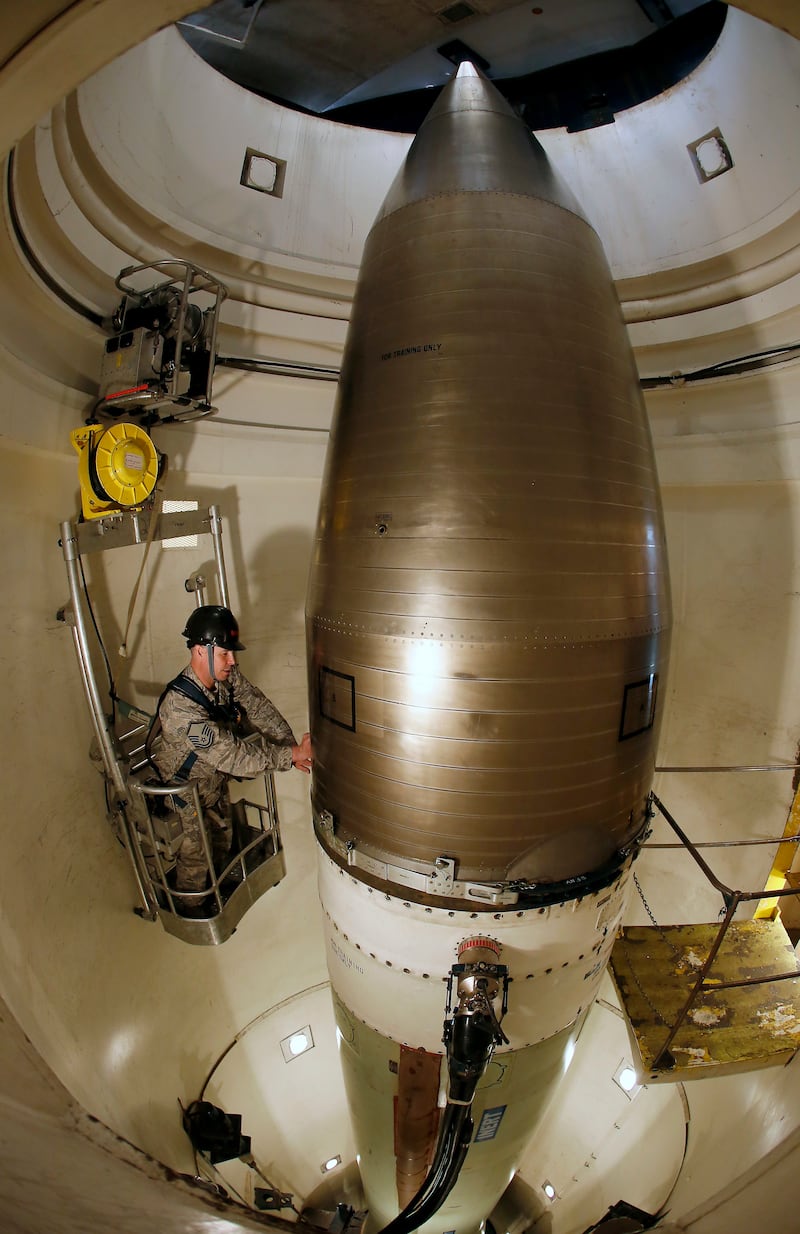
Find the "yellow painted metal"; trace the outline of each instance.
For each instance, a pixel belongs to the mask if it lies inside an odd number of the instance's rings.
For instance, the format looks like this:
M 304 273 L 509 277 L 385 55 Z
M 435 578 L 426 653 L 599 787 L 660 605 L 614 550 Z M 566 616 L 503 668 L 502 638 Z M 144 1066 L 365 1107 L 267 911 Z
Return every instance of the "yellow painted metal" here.
M 141 504 L 152 492 L 157 479 L 158 461 L 155 448 L 147 433 L 135 424 L 116 424 L 106 429 L 96 442 L 95 461 L 98 476 L 103 488 L 110 497 L 126 508 Z
M 772 869 L 765 887 L 765 892 L 769 893 L 784 888 L 797 851 L 797 843 L 785 843 L 778 846 Z M 800 785 L 798 785 L 789 812 L 783 834 L 784 838 L 800 836 Z M 759 901 L 753 917 L 758 920 L 772 920 L 779 916 L 778 897 L 768 895 Z
M 84 519 L 98 518 L 121 509 L 133 509 L 141 506 L 151 495 L 158 479 L 159 457 L 152 440 L 141 427 L 129 423 L 119 423 L 109 427 L 91 425 L 75 429 L 71 434 L 72 444 L 79 456 L 79 479 Z
M 800 939 L 800 872 L 790 871 L 787 876 L 786 886 L 795 890 L 796 894 L 788 897 L 781 897 L 780 906 L 780 918 L 792 942 L 795 947 Z
M 675 1065 L 655 1064 L 719 932 L 718 923 L 662 927 L 624 927 L 612 951 L 610 969 L 625 1012 L 634 1049 L 638 1056 L 637 1070 L 644 1083 L 673 1082 L 756 1069 L 788 1062 L 800 1045 L 800 971 L 792 945 L 780 920 L 732 923 L 705 981 L 711 988 L 700 993 L 669 1048 Z M 748 981 L 797 970 L 798 978 L 714 990 L 721 982 Z

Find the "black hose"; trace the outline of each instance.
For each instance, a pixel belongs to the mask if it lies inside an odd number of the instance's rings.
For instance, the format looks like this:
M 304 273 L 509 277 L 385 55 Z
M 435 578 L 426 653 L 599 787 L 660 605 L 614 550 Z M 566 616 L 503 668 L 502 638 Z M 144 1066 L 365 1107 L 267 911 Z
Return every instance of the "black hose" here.
M 472 1137 L 473 1125 L 470 1106 L 450 1104 L 446 1106 L 440 1129 L 436 1153 L 425 1181 L 405 1209 L 382 1230 L 380 1234 L 410 1234 L 431 1217 L 441 1206 L 457 1182 Z
M 8 155 L 6 177 L 6 196 L 9 220 L 16 240 L 29 265 L 45 285 L 64 303 L 73 311 L 93 324 L 102 328 L 106 324 L 103 316 L 80 301 L 58 282 L 37 257 L 23 229 L 16 205 L 13 183 L 13 175 L 15 152 L 12 148 Z
M 283 375 L 291 377 L 306 377 L 312 379 L 337 382 L 341 371 L 337 367 L 271 358 L 266 359 L 249 357 L 217 356 L 216 367 L 224 367 L 259 373 Z
M 484 1010 L 456 1013 L 446 1030 L 449 1082 L 449 1097 L 440 1126 L 436 1150 L 430 1169 L 421 1187 L 403 1211 L 382 1230 L 379 1234 L 410 1234 L 437 1212 L 456 1184 L 470 1145 L 474 1125 L 471 1113 L 471 1107 L 477 1086 L 492 1056 L 496 1041 L 505 1038 L 498 1024 L 488 997 L 484 997 Z

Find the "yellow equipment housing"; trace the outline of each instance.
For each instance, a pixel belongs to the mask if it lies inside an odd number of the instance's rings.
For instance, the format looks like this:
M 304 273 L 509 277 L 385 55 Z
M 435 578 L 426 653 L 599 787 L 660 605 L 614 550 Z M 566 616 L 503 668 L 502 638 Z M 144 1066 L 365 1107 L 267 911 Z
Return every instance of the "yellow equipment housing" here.
M 71 441 L 79 457 L 79 478 L 83 517 L 87 519 L 99 518 L 109 514 L 142 507 L 154 490 L 159 475 L 159 455 L 149 435 L 139 426 L 129 423 L 118 423 L 110 426 L 90 425 L 72 430 Z

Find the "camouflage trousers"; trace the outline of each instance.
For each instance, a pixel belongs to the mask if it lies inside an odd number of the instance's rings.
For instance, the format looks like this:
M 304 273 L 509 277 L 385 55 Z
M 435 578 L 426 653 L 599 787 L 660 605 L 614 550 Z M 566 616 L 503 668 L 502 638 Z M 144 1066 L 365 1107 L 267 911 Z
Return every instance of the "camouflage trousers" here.
M 176 858 L 176 891 L 201 891 L 206 888 L 212 873 L 209 869 L 202 837 L 200 819 L 192 806 L 178 811 L 183 830 L 183 839 Z M 232 841 L 232 820 L 227 802 L 223 801 L 216 805 L 203 807 L 203 819 L 205 823 L 208 845 L 214 864 L 214 871 L 219 875 L 229 859 Z

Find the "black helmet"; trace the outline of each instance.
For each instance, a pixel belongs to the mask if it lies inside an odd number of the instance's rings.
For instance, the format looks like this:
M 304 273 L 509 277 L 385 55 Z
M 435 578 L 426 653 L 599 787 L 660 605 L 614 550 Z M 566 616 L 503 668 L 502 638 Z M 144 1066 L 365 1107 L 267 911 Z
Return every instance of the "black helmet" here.
M 188 619 L 182 636 L 187 639 L 187 645 L 213 645 L 229 651 L 243 651 L 245 647 L 239 640 L 239 626 L 234 616 L 228 608 L 216 605 L 205 605 L 195 609 Z

